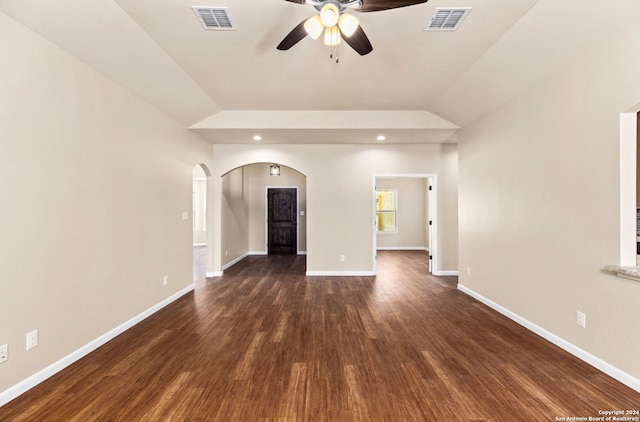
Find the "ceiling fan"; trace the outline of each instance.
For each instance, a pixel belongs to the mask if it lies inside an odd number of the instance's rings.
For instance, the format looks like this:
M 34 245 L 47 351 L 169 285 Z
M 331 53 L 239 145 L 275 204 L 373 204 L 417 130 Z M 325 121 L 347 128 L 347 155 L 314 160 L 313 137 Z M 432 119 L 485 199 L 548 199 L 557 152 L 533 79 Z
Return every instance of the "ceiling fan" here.
M 298 4 L 308 4 L 318 10 L 319 14 L 305 20 L 296 26 L 280 43 L 277 47 L 278 50 L 288 50 L 308 35 L 313 39 L 317 39 L 324 34 L 324 44 L 330 46 L 336 46 L 343 40 L 357 52 L 363 56 L 371 52 L 373 48 L 368 38 L 359 24 L 357 18 L 345 12 L 348 8 L 360 12 L 370 12 L 386 10 L 425 3 L 429 0 L 284 0 Z

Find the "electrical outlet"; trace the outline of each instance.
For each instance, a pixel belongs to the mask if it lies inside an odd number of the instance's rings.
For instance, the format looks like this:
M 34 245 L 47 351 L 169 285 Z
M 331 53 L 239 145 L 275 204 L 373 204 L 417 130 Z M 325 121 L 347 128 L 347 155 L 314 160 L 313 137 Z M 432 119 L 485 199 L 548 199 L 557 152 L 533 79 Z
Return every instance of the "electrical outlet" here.
M 163 284 L 165 287 L 168 283 L 168 277 L 166 274 L 163 278 Z
M 578 311 L 577 312 L 577 325 L 582 326 L 580 327 L 586 328 L 586 314 L 582 312 Z
M 340 255 L 340 262 L 345 262 L 345 255 Z
M 467 272 L 467 276 L 471 276 L 471 271 L 470 267 L 467 267 L 467 271 L 465 272 Z
M 29 350 L 37 346 L 38 346 L 38 330 L 34 330 L 26 334 L 26 350 Z
M 8 344 L 3 344 L 5 345 L 0 345 L 0 363 L 6 362 L 8 359 Z

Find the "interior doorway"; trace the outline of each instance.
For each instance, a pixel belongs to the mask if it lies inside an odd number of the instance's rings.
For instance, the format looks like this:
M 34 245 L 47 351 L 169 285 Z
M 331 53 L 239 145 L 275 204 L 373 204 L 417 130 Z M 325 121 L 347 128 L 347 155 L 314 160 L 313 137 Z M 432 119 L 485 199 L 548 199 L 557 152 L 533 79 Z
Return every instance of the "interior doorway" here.
M 373 179 L 373 265 L 374 275 L 377 271 L 377 250 L 426 250 L 425 259 L 428 259 L 429 273 L 437 274 L 438 240 L 437 230 L 438 226 L 437 211 L 437 178 L 435 174 L 376 174 Z M 397 191 L 396 206 L 397 229 L 392 233 L 383 233 L 379 231 L 380 213 L 378 191 L 391 189 Z M 382 207 L 387 209 L 389 205 Z
M 219 200 L 219 216 L 213 215 L 212 240 L 215 250 L 213 254 L 214 272 L 219 276 L 246 257 L 269 254 L 268 209 L 268 188 L 295 188 L 296 196 L 292 203 L 296 206 L 290 213 L 295 214 L 296 222 L 295 229 L 286 242 L 293 246 L 290 251 L 292 255 L 306 255 L 306 176 L 297 170 L 280 163 L 280 175 L 271 174 L 272 161 L 242 165 L 222 174 L 217 192 L 215 188 L 210 193 L 215 207 L 214 214 L 218 211 L 217 205 Z M 214 176 L 211 181 L 217 185 L 218 181 Z

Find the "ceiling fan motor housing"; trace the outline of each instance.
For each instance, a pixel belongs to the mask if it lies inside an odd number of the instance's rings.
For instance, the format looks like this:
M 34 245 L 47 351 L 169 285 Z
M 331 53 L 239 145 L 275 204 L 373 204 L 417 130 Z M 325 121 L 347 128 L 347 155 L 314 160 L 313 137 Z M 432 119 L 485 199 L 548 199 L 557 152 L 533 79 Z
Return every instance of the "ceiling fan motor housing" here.
M 341 12 L 347 8 L 358 7 L 356 8 L 362 7 L 362 0 L 350 0 L 346 1 L 332 0 L 304 0 L 299 3 L 310 5 L 320 11 L 323 6 L 329 3 L 335 4 Z

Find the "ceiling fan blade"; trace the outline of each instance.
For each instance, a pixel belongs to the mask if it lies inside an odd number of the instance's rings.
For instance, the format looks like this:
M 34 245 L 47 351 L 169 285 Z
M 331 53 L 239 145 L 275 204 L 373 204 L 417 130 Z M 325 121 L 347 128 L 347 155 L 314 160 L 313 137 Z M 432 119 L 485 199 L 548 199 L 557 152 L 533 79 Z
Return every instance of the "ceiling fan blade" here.
M 298 4 L 305 4 L 306 2 L 306 0 L 284 0 L 287 1 Z
M 362 56 L 363 56 L 371 52 L 373 48 L 368 38 L 361 27 L 359 25 L 355 32 L 348 38 L 341 30 L 341 36 L 343 40 L 357 52 Z
M 353 10 L 361 12 L 370 12 L 386 10 L 426 3 L 429 0 L 362 0 L 362 8 L 354 8 Z
M 277 47 L 278 50 L 287 50 L 289 49 L 305 37 L 308 35 L 304 27 L 306 20 L 299 24 L 283 39 Z

